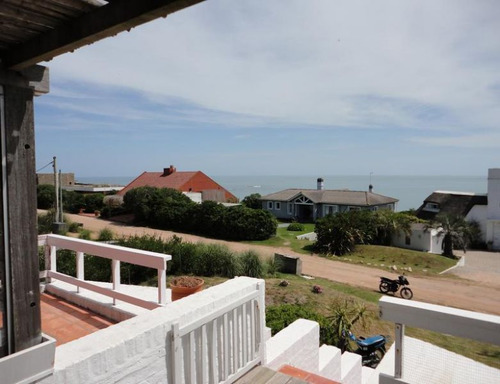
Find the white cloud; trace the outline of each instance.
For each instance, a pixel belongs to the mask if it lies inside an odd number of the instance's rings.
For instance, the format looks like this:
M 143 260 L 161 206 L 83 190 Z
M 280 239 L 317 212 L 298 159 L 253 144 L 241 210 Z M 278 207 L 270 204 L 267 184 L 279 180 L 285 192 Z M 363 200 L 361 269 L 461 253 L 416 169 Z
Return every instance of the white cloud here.
M 199 120 L 208 119 L 210 110 L 236 115 L 252 124 L 252 117 L 294 124 L 315 124 L 327 126 L 394 128 L 464 132 L 476 129 L 498 132 L 500 113 L 498 96 L 491 92 L 492 87 L 497 87 L 500 76 L 500 2 L 494 1 L 469 2 L 465 0 L 429 2 L 390 0 L 383 1 L 279 0 L 210 0 L 131 31 L 55 59 L 50 65 L 53 79 L 78 80 L 97 84 L 127 87 L 156 98 L 176 98 L 200 107 Z
M 487 149 L 491 148 L 493 149 L 500 148 L 500 133 L 494 133 L 492 134 L 483 134 L 460 136 L 456 136 L 426 137 L 415 137 L 410 139 L 410 141 L 431 146 L 459 148 Z

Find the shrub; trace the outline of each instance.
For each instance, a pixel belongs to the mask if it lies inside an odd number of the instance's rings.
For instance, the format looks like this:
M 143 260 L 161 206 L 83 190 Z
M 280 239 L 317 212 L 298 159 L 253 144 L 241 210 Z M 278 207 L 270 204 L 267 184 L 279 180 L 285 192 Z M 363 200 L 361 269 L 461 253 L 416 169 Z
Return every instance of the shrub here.
M 347 212 L 327 216 L 317 221 L 315 229 L 317 236 L 317 240 L 314 247 L 317 252 L 341 256 L 354 250 L 356 243 L 362 242 L 364 238 L 364 232 L 358 228 L 356 223 L 358 216 L 353 212 Z
M 320 344 L 324 344 L 333 345 L 334 338 L 333 332 L 329 324 L 329 320 L 324 316 L 318 313 L 313 310 L 303 306 L 295 304 L 282 304 L 284 305 L 272 306 L 268 306 L 266 309 L 266 325 L 271 328 L 272 335 L 274 335 L 298 319 L 302 318 L 318 322 L 320 329 Z
M 98 241 L 112 241 L 114 237 L 114 233 L 108 228 L 102 228 L 104 229 L 100 230 L 98 237 Z
M 260 200 L 261 196 L 259 193 L 255 193 L 247 196 L 242 200 L 242 204 L 247 207 L 253 209 L 262 209 L 262 201 Z
M 68 224 L 68 232 L 74 233 L 78 233 L 79 232 L 82 225 L 81 223 L 72 222 Z
M 79 238 L 82 239 L 87 240 L 91 240 L 91 231 L 86 229 L 82 229 L 79 233 Z
M 73 191 L 69 191 L 63 190 L 63 209 L 68 212 L 73 213 L 78 213 L 81 208 L 86 208 L 85 198 L 83 194 Z
M 288 225 L 287 230 L 290 231 L 303 231 L 305 230 L 305 226 L 301 223 L 292 223 Z
M 274 276 L 278 273 L 282 266 L 282 264 L 281 260 L 277 259 L 274 257 L 270 257 L 265 260 L 264 268 L 265 266 L 265 271 L 266 275 L 270 276 Z
M 255 251 L 250 250 L 245 252 L 240 255 L 240 259 L 242 268 L 242 274 L 245 276 L 259 278 L 263 277 L 264 273 L 264 266 L 259 256 Z
M 37 185 L 37 209 L 48 209 L 53 208 L 55 199 L 55 186 L 47 184 Z

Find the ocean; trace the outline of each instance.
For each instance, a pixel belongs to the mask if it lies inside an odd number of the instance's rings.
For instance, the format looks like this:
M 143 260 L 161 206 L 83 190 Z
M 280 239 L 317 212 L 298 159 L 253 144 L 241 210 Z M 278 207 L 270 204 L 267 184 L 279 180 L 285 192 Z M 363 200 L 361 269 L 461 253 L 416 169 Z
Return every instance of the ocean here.
M 418 208 L 426 197 L 436 190 L 456 191 L 478 193 L 487 193 L 487 176 L 384 176 L 372 175 L 371 180 L 373 187 L 373 192 L 399 199 L 397 206 L 398 211 L 407 210 L 413 208 Z M 317 176 L 209 176 L 240 199 L 253 193 L 264 195 L 290 188 L 300 188 L 315 189 L 317 185 Z M 370 183 L 370 176 L 342 176 L 334 175 L 330 176 L 320 175 L 324 180 L 324 189 L 346 189 L 367 191 Z M 128 177 L 77 177 L 77 182 L 86 183 L 125 185 L 132 181 L 136 176 Z

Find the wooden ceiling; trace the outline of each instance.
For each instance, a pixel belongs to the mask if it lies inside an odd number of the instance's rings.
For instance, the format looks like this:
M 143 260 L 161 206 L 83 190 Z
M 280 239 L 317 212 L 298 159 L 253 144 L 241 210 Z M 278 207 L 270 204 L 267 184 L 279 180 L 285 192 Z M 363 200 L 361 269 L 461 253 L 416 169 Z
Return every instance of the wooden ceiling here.
M 0 68 L 20 70 L 40 62 L 49 60 L 56 56 L 119 33 L 160 17 L 165 17 L 172 13 L 205 0 L 1 0 L 0 5 Z

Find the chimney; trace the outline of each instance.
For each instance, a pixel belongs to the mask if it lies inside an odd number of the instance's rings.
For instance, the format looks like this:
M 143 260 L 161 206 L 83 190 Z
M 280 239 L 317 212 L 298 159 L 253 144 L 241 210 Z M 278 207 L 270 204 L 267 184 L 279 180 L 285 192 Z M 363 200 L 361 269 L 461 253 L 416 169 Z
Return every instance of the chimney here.
M 323 178 L 318 178 L 317 181 L 317 190 L 323 190 L 324 188 L 324 183 L 322 182 L 324 182 Z
M 369 193 L 372 193 L 373 191 L 373 186 L 371 183 L 369 186 Z
M 167 176 L 174 173 L 175 171 L 176 173 L 176 168 L 172 165 L 171 164 L 169 168 L 164 168 L 163 173 L 162 177 L 163 176 Z

